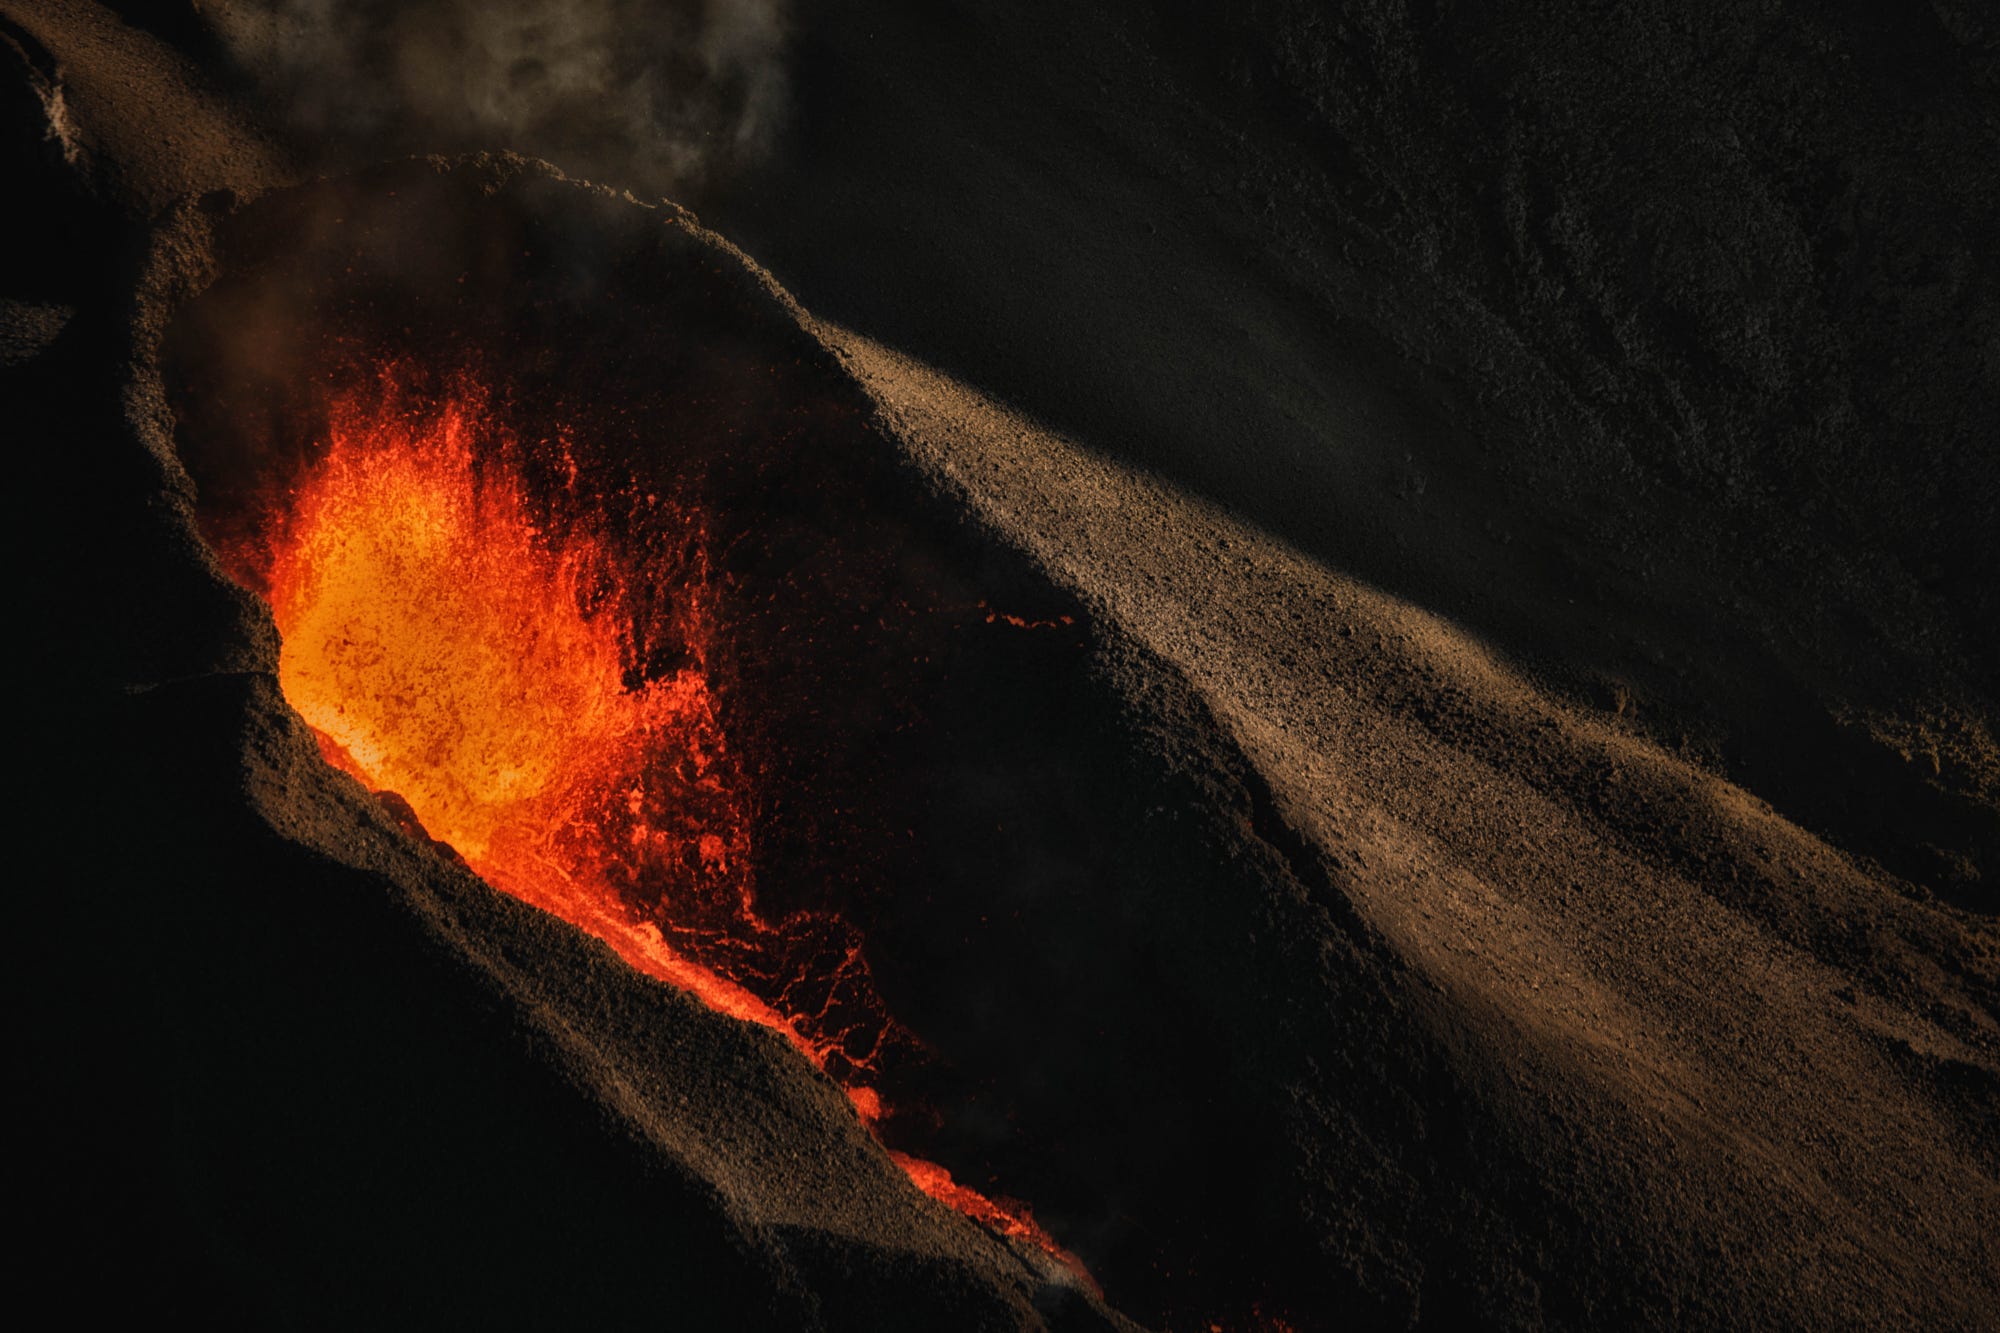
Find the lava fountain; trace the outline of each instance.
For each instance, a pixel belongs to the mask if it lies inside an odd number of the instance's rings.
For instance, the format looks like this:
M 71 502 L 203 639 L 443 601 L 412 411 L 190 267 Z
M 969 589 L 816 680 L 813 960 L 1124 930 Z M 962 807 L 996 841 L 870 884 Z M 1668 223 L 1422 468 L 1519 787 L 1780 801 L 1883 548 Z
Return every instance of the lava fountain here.
M 889 1018 L 870 980 L 857 931 L 835 917 L 801 912 L 772 922 L 758 912 L 746 778 L 728 746 L 706 662 L 715 630 L 696 517 L 627 477 L 614 507 L 561 438 L 528 446 L 511 435 L 481 384 L 462 378 L 438 401 L 408 387 L 414 378 L 392 362 L 372 385 L 331 403 L 325 437 L 254 535 L 224 546 L 233 573 L 266 594 L 281 632 L 280 684 L 331 762 L 377 792 L 401 797 L 429 837 L 449 846 L 487 882 L 606 940 L 631 966 L 688 991 L 719 1011 L 776 1029 L 844 1087 L 865 1122 L 879 1123 L 885 1107 L 875 1077 L 885 1043 L 912 1039 Z M 1082 1268 L 1017 1205 L 997 1204 L 922 1158 L 891 1154 L 921 1189 L 1001 1234 L 1029 1241 L 1082 1275 Z M 612 509 L 675 539 L 647 544 L 608 530 Z M 633 549 L 681 553 L 635 559 Z
M 429 835 L 451 846 L 488 882 L 612 941 L 622 953 L 726 1012 L 783 1029 L 823 1064 L 827 1045 L 744 987 L 667 945 L 652 914 L 711 920 L 722 910 L 753 926 L 745 831 L 710 693 L 698 660 L 667 677 L 626 685 L 633 636 L 610 554 L 587 530 L 558 534 L 507 462 L 518 447 L 495 423 L 477 386 L 467 385 L 436 410 L 411 402 L 390 371 L 379 397 L 349 397 L 332 406 L 326 448 L 300 480 L 272 530 L 263 581 L 283 639 L 279 678 L 286 697 L 317 733 L 328 759 L 374 789 L 402 796 Z

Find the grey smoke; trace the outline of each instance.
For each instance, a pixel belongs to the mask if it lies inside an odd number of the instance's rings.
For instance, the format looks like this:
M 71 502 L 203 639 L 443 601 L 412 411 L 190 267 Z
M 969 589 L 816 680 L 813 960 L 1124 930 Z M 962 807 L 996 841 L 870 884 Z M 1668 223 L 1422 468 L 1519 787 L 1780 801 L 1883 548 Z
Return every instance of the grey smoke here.
M 643 191 L 669 192 L 758 160 L 771 150 L 785 113 L 786 0 L 209 0 L 202 10 L 231 56 L 263 85 L 298 128 L 325 141 L 404 151 L 508 149 L 546 158 L 573 174 Z

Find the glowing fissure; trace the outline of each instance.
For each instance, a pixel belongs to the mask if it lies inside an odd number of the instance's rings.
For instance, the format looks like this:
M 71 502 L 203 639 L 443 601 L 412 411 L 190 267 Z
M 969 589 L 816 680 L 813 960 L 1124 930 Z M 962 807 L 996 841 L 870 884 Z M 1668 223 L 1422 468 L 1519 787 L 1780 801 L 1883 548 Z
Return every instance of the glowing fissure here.
M 440 407 L 405 389 L 399 367 L 387 367 L 378 390 L 334 402 L 325 447 L 308 462 L 260 539 L 223 554 L 249 582 L 265 589 L 283 638 L 279 677 L 286 698 L 318 734 L 326 757 L 374 790 L 402 796 L 430 836 L 453 847 L 487 882 L 602 938 L 633 968 L 690 992 L 718 1011 L 776 1029 L 843 1086 L 864 1122 L 876 1124 L 886 1110 L 870 1076 L 891 1023 L 880 1007 L 852 928 L 823 917 L 767 922 L 756 910 L 747 808 L 705 668 L 710 631 L 699 572 L 650 570 L 684 589 L 674 628 L 687 649 L 673 674 L 637 681 L 628 578 L 604 541 L 573 519 L 591 508 L 575 495 L 578 469 L 559 440 L 572 513 L 560 524 L 535 504 L 519 470 L 520 446 L 498 423 L 478 385 L 461 383 Z M 1081 1265 L 1015 1205 L 1005 1207 L 960 1184 L 933 1162 L 891 1154 L 921 1190 L 1000 1233 L 1030 1241 L 1088 1280 Z

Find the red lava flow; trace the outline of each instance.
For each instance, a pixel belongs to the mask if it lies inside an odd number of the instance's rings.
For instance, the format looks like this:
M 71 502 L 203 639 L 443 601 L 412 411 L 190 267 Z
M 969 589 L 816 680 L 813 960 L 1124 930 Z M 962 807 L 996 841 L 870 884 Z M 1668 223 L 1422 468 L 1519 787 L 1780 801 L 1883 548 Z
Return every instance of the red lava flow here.
M 687 647 L 673 673 L 633 683 L 632 569 L 590 525 L 574 461 L 564 456 L 570 513 L 536 501 L 521 476 L 522 451 L 475 382 L 461 382 L 441 403 L 409 391 L 402 368 L 389 363 L 375 388 L 333 402 L 327 435 L 255 541 L 223 554 L 242 578 L 266 592 L 283 638 L 279 675 L 285 697 L 319 735 L 324 755 L 373 790 L 401 795 L 431 837 L 451 846 L 488 882 L 603 939 L 633 968 L 690 992 L 718 1011 L 775 1029 L 844 1087 L 862 1119 L 873 1126 L 885 1112 L 872 1064 L 891 1022 L 874 996 L 857 936 L 841 922 L 809 923 L 833 948 L 786 949 L 804 927 L 759 916 L 742 776 L 731 758 L 704 663 L 713 636 L 698 573 L 674 571 L 683 581 L 676 631 Z M 920 1158 L 890 1154 L 921 1190 L 1000 1234 L 1033 1243 L 1088 1282 L 1088 1272 L 1018 1205 L 1002 1206 Z M 657 522 L 690 522 L 668 511 Z

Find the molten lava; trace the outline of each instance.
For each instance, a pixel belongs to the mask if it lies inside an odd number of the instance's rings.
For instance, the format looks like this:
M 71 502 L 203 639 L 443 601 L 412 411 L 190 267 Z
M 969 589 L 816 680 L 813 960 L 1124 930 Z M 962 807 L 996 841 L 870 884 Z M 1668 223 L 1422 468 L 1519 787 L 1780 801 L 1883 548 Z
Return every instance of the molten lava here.
M 283 639 L 279 680 L 288 700 L 319 734 L 328 757 L 371 787 L 402 795 L 430 835 L 453 846 L 488 882 L 610 939 L 628 959 L 698 994 L 715 1008 L 781 1028 L 824 1060 L 792 1022 L 740 985 L 682 957 L 631 902 L 649 896 L 663 909 L 705 918 L 748 914 L 747 834 L 729 780 L 713 699 L 698 665 L 626 688 L 631 639 L 618 590 L 601 586 L 612 564 L 601 542 L 585 531 L 556 538 L 506 464 L 507 442 L 471 392 L 434 413 L 408 407 L 393 391 L 378 404 L 348 400 L 335 406 L 327 449 L 301 480 L 278 524 L 263 577 Z
M 318 734 L 326 757 L 376 791 L 398 793 L 430 836 L 451 846 L 488 882 L 605 939 L 633 967 L 691 992 L 717 1010 L 778 1029 L 845 1087 L 863 1121 L 878 1123 L 885 1108 L 871 1079 L 883 1044 L 897 1031 L 874 992 L 855 931 L 833 918 L 803 914 L 772 923 L 758 914 L 745 782 L 727 746 L 706 665 L 713 632 L 701 569 L 638 560 L 601 530 L 605 507 L 563 442 L 543 443 L 535 460 L 552 485 L 530 487 L 524 446 L 502 427 L 478 386 L 462 383 L 441 407 L 408 390 L 392 365 L 377 391 L 352 394 L 331 405 L 328 436 L 256 539 L 224 553 L 245 581 L 265 589 L 283 638 L 279 678 L 286 697 Z M 1082 1275 L 1082 1267 L 1018 1208 L 1001 1207 L 921 1158 L 894 1155 L 919 1188 L 1004 1235 L 1029 1240 Z M 641 624 L 630 590 L 635 579 L 680 589 L 670 624 Z M 674 638 L 673 670 L 645 676 L 641 639 Z M 648 521 L 694 531 L 690 518 L 643 495 Z
M 946 1169 L 935 1163 L 891 1150 L 889 1155 L 924 1193 L 1000 1234 L 1032 1243 L 1060 1262 L 1101 1297 L 1102 1292 L 1080 1259 L 1062 1247 L 1035 1222 L 1027 1206 L 1014 1201 L 998 1202 L 956 1181 Z

